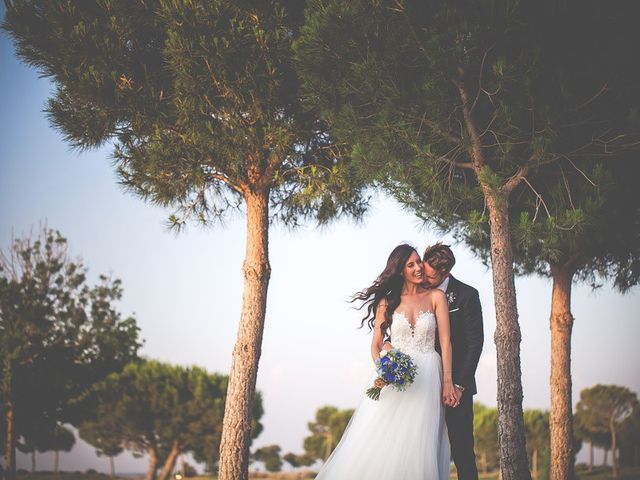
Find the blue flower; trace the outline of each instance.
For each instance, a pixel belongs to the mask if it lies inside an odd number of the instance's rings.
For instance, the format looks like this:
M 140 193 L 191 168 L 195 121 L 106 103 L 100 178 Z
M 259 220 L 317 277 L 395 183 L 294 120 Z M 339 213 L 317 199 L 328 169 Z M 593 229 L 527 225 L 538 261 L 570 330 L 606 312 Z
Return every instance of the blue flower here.
M 382 365 L 386 365 L 384 364 L 388 363 L 389 359 L 385 356 L 386 357 L 383 357 L 380 361 Z
M 393 377 L 390 373 L 386 373 L 388 374 L 385 374 L 385 378 L 388 382 L 392 382 L 393 381 Z
M 392 368 L 395 369 L 399 366 L 398 365 L 396 362 L 393 362 L 391 365 Z

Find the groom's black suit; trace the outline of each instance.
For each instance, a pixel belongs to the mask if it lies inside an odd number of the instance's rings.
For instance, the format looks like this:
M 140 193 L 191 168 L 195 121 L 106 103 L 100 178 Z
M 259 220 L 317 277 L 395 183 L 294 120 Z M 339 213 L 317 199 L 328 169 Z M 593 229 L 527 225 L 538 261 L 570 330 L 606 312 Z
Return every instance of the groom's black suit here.
M 450 275 L 446 291 L 449 311 L 452 351 L 452 371 L 453 383 L 464 388 L 460 403 L 456 408 L 447 407 L 445 413 L 452 455 L 456 467 L 459 480 L 476 480 L 478 476 L 475 461 L 473 431 L 473 395 L 477 393 L 475 378 L 475 373 L 484 341 L 482 314 L 478 291 L 472 287 L 461 282 Z M 440 346 L 436 335 L 436 348 L 440 353 Z

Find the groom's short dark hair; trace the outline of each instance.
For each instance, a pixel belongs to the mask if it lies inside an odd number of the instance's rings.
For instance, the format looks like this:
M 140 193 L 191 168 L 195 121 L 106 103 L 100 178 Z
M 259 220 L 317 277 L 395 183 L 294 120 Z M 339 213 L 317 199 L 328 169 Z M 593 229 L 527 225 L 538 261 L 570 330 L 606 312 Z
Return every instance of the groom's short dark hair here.
M 436 270 L 442 272 L 450 272 L 455 264 L 455 258 L 449 246 L 439 242 L 434 245 L 427 247 L 423 256 L 423 261 L 427 263 Z

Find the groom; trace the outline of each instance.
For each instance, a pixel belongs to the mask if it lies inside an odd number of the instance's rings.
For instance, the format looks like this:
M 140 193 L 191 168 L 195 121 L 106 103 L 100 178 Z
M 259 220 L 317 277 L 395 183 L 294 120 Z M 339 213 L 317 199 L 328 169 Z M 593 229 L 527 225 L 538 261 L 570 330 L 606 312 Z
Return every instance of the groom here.
M 477 480 L 478 474 L 475 462 L 473 430 L 473 395 L 477 393 L 474 375 L 476 370 L 483 344 L 483 333 L 482 314 L 478 291 L 454 278 L 450 273 L 455 263 L 455 258 L 449 246 L 438 243 L 427 248 L 423 256 L 423 261 L 426 283 L 431 287 L 440 289 L 445 292 L 448 301 L 453 359 L 452 364 L 452 375 L 455 388 L 456 400 L 453 404 L 446 407 L 445 414 L 452 454 L 459 480 Z M 436 348 L 440 351 L 438 342 Z

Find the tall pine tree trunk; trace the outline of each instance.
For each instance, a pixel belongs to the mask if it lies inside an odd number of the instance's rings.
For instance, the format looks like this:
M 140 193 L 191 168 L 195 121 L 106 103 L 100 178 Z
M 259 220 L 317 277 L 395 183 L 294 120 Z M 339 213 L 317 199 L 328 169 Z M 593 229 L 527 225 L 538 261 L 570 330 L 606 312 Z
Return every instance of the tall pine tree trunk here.
M 509 196 L 525 173 L 520 171 L 499 188 L 492 184 L 494 173 L 485 161 L 483 146 L 477 126 L 473 119 L 469 99 L 464 82 L 464 69 L 460 66 L 458 70 L 460 79 L 451 79 L 458 89 L 462 103 L 466 129 L 470 139 L 469 152 L 472 162 L 474 173 L 482 189 L 489 213 L 491 246 L 491 259 L 496 317 L 496 331 L 494 336 L 497 356 L 497 381 L 498 433 L 500 453 L 500 468 L 503 480 L 531 480 L 531 475 L 526 450 L 525 432 L 522 402 L 523 397 L 521 376 L 520 357 L 521 333 L 518 320 L 512 247 L 508 212 Z
M 157 460 L 157 454 L 155 448 L 149 448 L 149 463 L 146 478 L 146 480 L 155 480 L 156 476 L 158 458 Z
M 34 448 L 31 453 L 31 459 L 32 469 L 32 473 L 35 473 L 36 471 L 36 452 L 35 448 Z
M 605 447 L 604 450 L 603 466 L 605 466 L 605 468 L 608 464 L 608 457 L 609 449 Z
M 7 480 L 15 480 L 16 476 L 15 453 L 15 446 L 13 414 L 13 404 L 10 400 L 7 402 L 6 419 L 6 439 L 5 452 L 6 470 Z
M 243 303 L 236 343 L 234 349 L 226 399 L 220 450 L 219 480 L 246 480 L 248 476 L 248 462 L 251 428 L 251 412 L 254 395 L 263 334 L 270 269 L 268 258 L 268 212 L 269 188 L 248 191 L 245 195 L 247 215 L 247 229 L 246 254 L 243 267 L 244 277 Z
M 532 478 L 535 480 L 539 479 L 538 478 L 538 450 L 536 447 L 533 451 L 532 460 Z
M 180 453 L 180 447 L 178 441 L 173 441 L 172 448 L 168 456 L 158 477 L 158 480 L 168 480 L 175 466 L 178 457 Z
M 612 475 L 614 479 L 617 478 L 617 459 L 616 455 L 617 445 L 617 435 L 615 423 L 615 419 L 611 416 L 609 428 L 610 426 L 611 439 L 612 443 L 611 447 L 612 459 Z
M 551 356 L 550 379 L 551 405 L 549 418 L 551 459 L 550 474 L 550 480 L 564 480 L 572 478 L 573 464 L 572 450 L 573 446 L 572 388 L 571 371 L 571 338 L 574 319 L 571 313 L 571 296 L 572 280 L 576 269 L 566 266 L 550 265 L 553 281 L 552 300 L 550 320 L 551 340 Z
M 56 450 L 54 456 L 54 472 L 57 473 L 58 473 L 59 465 L 59 452 L 60 451 Z
M 588 439 L 589 447 L 589 465 L 588 470 L 590 474 L 593 470 L 593 459 L 594 455 L 593 446 L 593 442 L 591 438 Z
M 508 211 L 508 198 L 492 190 L 486 183 L 483 187 L 490 217 L 491 251 L 496 319 L 495 341 L 497 356 L 497 382 L 498 428 L 502 476 L 503 480 L 527 480 L 531 478 L 527 457 L 525 439 L 525 431 L 522 404 L 523 397 L 521 380 L 520 351 L 521 333 L 518 321 L 512 249 Z
M 109 456 L 110 470 L 110 475 L 111 477 L 115 477 L 115 471 L 114 458 L 113 456 Z

